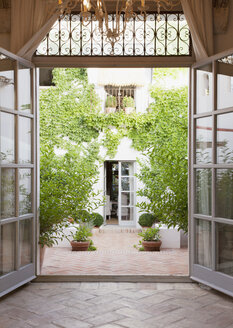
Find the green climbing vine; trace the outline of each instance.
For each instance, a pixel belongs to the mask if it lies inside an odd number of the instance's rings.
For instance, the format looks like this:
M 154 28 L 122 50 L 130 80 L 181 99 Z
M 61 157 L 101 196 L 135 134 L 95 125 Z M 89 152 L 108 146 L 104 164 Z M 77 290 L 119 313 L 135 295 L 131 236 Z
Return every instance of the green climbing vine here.
M 141 171 L 138 177 L 144 184 L 144 188 L 138 191 L 138 195 L 146 197 L 149 201 L 137 204 L 142 211 L 152 212 L 159 216 L 161 220 L 170 226 L 177 225 L 187 232 L 187 88 L 169 89 L 159 88 L 153 85 L 151 91 L 152 102 L 149 109 L 144 113 L 133 113 L 129 115 L 122 111 L 108 114 L 100 112 L 100 100 L 94 90 L 94 86 L 88 82 L 86 69 L 53 69 L 53 86 L 40 92 L 40 134 L 41 156 L 41 206 L 40 210 L 41 224 L 41 234 L 49 239 L 54 232 L 54 228 L 60 224 L 65 217 L 72 216 L 76 212 L 83 209 L 93 210 L 98 207 L 101 202 L 99 195 L 94 193 L 93 188 L 99 176 L 99 166 L 104 160 L 100 155 L 100 148 L 105 147 L 108 158 L 113 158 L 123 137 L 131 138 L 133 147 L 144 155 L 144 160 L 140 161 Z M 160 78 L 169 74 L 166 70 L 155 71 L 155 81 L 157 74 Z M 177 71 L 172 70 L 170 74 L 174 75 Z

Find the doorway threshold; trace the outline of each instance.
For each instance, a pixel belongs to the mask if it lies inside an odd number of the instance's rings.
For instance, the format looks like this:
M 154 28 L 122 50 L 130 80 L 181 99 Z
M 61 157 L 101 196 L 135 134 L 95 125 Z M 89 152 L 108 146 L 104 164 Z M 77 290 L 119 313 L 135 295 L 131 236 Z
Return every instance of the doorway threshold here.
M 189 283 L 193 282 L 189 276 L 175 275 L 38 275 L 36 279 L 32 280 L 36 283 L 47 282 L 121 282 L 142 283 Z

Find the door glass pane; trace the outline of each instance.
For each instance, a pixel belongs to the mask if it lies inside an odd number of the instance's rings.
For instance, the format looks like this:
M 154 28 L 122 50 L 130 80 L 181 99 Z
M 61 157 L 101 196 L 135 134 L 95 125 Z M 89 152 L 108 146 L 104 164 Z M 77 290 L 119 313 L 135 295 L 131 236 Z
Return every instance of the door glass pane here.
M 0 108 L 3 107 L 3 108 L 14 109 L 15 105 L 14 90 L 14 61 L 8 58 L 0 53 Z
M 15 159 L 15 145 L 14 141 L 15 137 L 15 128 L 14 115 L 2 112 L 0 114 L 0 129 L 1 133 L 0 142 L 0 155 L 1 163 L 4 164 L 14 163 Z
M 216 216 L 224 218 L 233 219 L 233 169 L 217 169 L 216 172 Z
M 118 201 L 118 183 L 119 175 L 118 169 L 119 171 L 119 165 L 115 163 L 111 164 L 110 163 L 111 172 L 111 176 L 112 180 L 110 186 L 110 200 L 116 202 Z
M 211 209 L 212 201 L 211 194 L 212 178 L 211 169 L 197 169 L 196 172 L 196 207 L 195 212 L 199 214 L 207 215 L 211 215 Z
M 1 219 L 6 218 L 14 217 L 15 215 L 15 170 L 13 169 L 8 169 L 2 168 L 1 171 Z
M 217 118 L 217 163 L 233 163 L 233 113 L 227 113 L 229 114 L 218 115 Z
M 133 163 L 128 163 L 122 162 L 121 165 L 121 175 L 124 176 L 132 176 L 134 174 L 133 169 Z
M 208 65 L 202 68 L 198 70 L 197 69 L 197 73 L 196 77 L 197 81 L 196 86 L 197 86 L 196 91 L 196 113 L 200 113 L 212 111 L 213 109 L 213 82 L 212 65 Z
M 31 119 L 23 117 L 19 117 L 19 162 L 22 163 L 31 163 Z
M 130 205 L 133 206 L 134 204 L 134 193 L 126 192 L 122 192 L 121 195 L 121 205 L 126 206 Z
M 196 163 L 211 163 L 212 161 L 212 117 L 207 117 L 205 118 L 201 118 L 196 120 Z
M 18 79 L 19 83 L 18 82 L 19 87 L 18 94 L 18 102 L 19 110 L 23 111 L 27 113 L 31 113 L 31 80 L 30 69 L 25 67 L 21 65 L 19 65 L 18 75 Z
M 211 255 L 212 257 L 211 244 L 211 222 L 204 220 L 200 220 L 196 219 L 196 259 L 195 263 L 199 264 L 206 267 L 211 268 L 212 260 Z
M 32 262 L 32 219 L 27 219 L 25 220 L 21 220 L 20 223 L 20 266 L 24 266 Z
M 121 180 L 121 185 L 122 191 L 133 191 L 134 189 L 134 179 L 133 177 L 129 178 L 131 177 L 123 177 Z
M 22 215 L 27 214 L 32 212 L 31 195 L 31 169 L 20 169 L 19 172 L 19 215 Z
M 218 74 L 217 79 L 217 108 L 220 109 L 231 107 L 233 106 L 233 74 L 232 69 L 233 71 L 233 65 L 230 66 L 228 63 L 229 68 L 231 68 L 232 76 L 228 75 L 220 74 Z M 221 69 L 221 65 L 225 65 L 226 68 L 227 66 L 227 64 L 220 64 L 220 71 Z M 230 69 L 228 72 L 230 73 Z
M 219 271 L 229 275 L 233 276 L 233 226 L 231 225 L 224 224 L 220 223 L 216 223 L 216 255 L 217 271 Z
M 6 224 L 1 226 L 1 232 L 0 259 L 0 275 L 3 275 L 8 273 L 14 271 L 15 267 L 15 256 L 16 258 L 15 252 L 16 248 L 15 239 L 16 241 L 15 234 L 16 234 L 15 227 L 15 223 L 10 223 L 12 224 Z
M 124 221 L 133 221 L 134 217 L 134 208 L 132 207 L 121 207 L 121 220 Z

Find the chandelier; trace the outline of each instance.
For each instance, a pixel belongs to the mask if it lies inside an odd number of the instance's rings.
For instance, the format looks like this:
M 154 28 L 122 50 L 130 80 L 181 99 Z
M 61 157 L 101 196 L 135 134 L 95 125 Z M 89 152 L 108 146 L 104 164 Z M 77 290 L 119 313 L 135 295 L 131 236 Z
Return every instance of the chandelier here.
M 61 17 L 71 13 L 75 9 L 80 5 L 80 15 L 82 19 L 82 24 L 88 23 L 92 19 L 98 22 L 98 28 L 100 33 L 110 42 L 113 50 L 115 42 L 119 41 L 121 36 L 125 31 L 128 22 L 137 16 L 139 20 L 143 20 L 146 15 L 149 8 L 146 4 L 146 0 L 119 0 L 108 2 L 108 0 L 52 0 L 53 3 L 56 2 L 56 6 L 55 11 L 60 13 Z M 160 14 L 161 8 L 166 10 L 170 10 L 180 4 L 180 0 L 152 0 L 156 5 L 157 11 L 157 21 L 160 22 Z M 107 9 L 106 2 L 110 4 L 114 2 L 116 3 L 116 7 L 114 15 L 114 19 L 110 24 L 109 18 L 109 14 Z M 124 15 L 124 20 L 122 20 L 122 15 Z M 137 8 L 135 10 L 136 4 Z

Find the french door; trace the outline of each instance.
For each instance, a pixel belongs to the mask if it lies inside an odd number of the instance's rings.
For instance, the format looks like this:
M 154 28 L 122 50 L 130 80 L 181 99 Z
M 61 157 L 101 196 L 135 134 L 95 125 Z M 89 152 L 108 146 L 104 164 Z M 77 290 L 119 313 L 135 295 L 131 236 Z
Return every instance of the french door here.
M 36 130 L 35 123 L 35 96 L 34 92 L 35 78 L 35 71 L 32 64 L 9 53 L 0 48 L 0 181 L 1 185 L 0 200 L 0 296 L 31 280 L 35 277 L 35 235 L 36 229 L 35 218 L 36 206 L 35 202 L 36 196 L 36 192 L 35 141 Z
M 233 52 L 228 51 L 224 56 L 215 56 L 199 65 L 195 65 L 193 69 L 193 105 L 191 118 L 192 124 L 191 157 L 191 205 L 190 209 L 191 217 L 191 224 L 190 228 L 191 236 L 191 278 L 233 296 Z
M 129 225 L 135 226 L 135 178 L 134 174 L 135 170 L 135 162 L 125 162 L 121 161 L 123 162 L 119 162 L 119 177 L 118 200 L 119 223 L 119 224 L 123 226 L 131 226 Z

